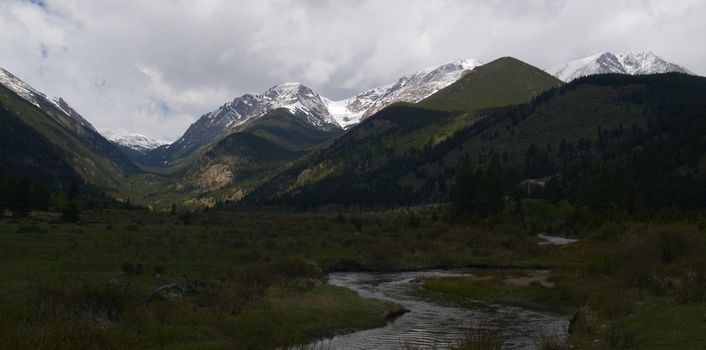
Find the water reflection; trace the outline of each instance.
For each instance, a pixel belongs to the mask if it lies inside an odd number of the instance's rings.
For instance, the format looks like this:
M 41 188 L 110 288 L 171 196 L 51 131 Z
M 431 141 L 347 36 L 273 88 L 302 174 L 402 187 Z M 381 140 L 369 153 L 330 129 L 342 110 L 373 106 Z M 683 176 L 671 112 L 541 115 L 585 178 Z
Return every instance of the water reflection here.
M 454 343 L 471 327 L 481 325 L 499 328 L 504 341 L 503 349 L 535 349 L 538 335 L 544 330 L 551 330 L 565 334 L 569 322 L 561 316 L 529 310 L 517 307 L 494 305 L 478 302 L 462 305 L 458 302 L 444 301 L 438 299 L 431 293 L 424 293 L 418 279 L 426 277 L 448 277 L 469 275 L 473 270 L 457 270 L 453 271 L 429 271 L 386 273 L 334 273 L 329 276 L 329 284 L 352 289 L 364 297 L 391 301 L 402 304 L 411 311 L 384 327 L 338 336 L 325 341 L 326 348 L 335 349 L 399 349 L 403 343 L 424 346 L 441 346 Z

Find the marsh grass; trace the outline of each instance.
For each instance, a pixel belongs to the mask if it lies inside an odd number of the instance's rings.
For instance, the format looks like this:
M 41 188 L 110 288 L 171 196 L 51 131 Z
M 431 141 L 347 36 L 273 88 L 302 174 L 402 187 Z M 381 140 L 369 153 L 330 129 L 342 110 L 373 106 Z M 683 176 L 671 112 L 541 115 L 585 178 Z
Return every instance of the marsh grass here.
M 536 346 L 538 350 L 566 350 L 570 349 L 569 345 L 566 342 L 562 334 L 553 329 L 545 329 L 540 330 L 538 337 Z
M 501 350 L 503 342 L 499 329 L 495 327 L 487 325 L 485 321 L 477 321 L 465 331 L 462 337 L 458 340 L 446 343 L 435 343 L 423 345 L 415 344 L 411 342 L 402 342 L 398 347 L 399 350 Z

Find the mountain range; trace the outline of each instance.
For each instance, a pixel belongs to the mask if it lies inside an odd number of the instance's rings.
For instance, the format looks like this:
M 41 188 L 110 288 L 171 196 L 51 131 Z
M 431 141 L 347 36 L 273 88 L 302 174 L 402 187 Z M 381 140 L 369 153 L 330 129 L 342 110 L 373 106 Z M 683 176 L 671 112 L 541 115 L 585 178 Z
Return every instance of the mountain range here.
M 575 100 L 558 98 L 552 91 L 574 91 L 562 83 L 587 75 L 618 73 L 608 85 L 620 86 L 631 99 L 629 88 L 622 88 L 620 76 L 674 72 L 691 74 L 685 68 L 665 61 L 651 53 L 634 53 L 615 55 L 607 52 L 570 62 L 555 69 L 544 71 L 508 56 L 483 64 L 471 58 L 425 69 L 398 79 L 395 83 L 365 91 L 347 99 L 334 101 L 299 83 L 278 84 L 259 94 L 243 95 L 200 117 L 176 142 L 169 144 L 138 134 L 104 132 L 105 137 L 61 98 L 49 98 L 5 70 L 1 70 L 3 123 L 8 134 L 3 140 L 4 154 L 1 166 L 15 176 L 30 176 L 51 188 L 64 189 L 72 182 L 78 181 L 117 198 L 130 198 L 159 207 L 178 203 L 213 206 L 222 201 L 256 204 L 315 206 L 330 204 L 388 206 L 445 201 L 454 176 L 464 159 L 483 164 L 499 156 L 523 173 L 526 160 L 525 153 L 530 144 L 576 142 L 576 134 L 588 138 L 596 127 L 616 127 L 616 122 L 635 123 L 638 119 L 623 111 L 624 118 L 608 118 L 613 110 L 639 108 L 640 104 L 627 104 L 610 98 L 599 83 L 583 84 Z M 546 125 L 563 125 L 537 135 L 543 124 L 514 122 L 499 128 L 486 125 L 508 108 L 511 114 L 525 115 L 526 105 L 546 108 L 531 120 L 546 120 Z M 570 110 L 571 102 L 608 111 L 605 118 L 598 115 L 586 115 L 567 125 L 559 123 L 561 110 Z M 14 146 L 29 139 L 33 152 Z M 648 91 L 661 83 L 637 81 Z M 576 102 L 582 98 L 597 99 L 593 104 Z M 559 103 L 541 104 L 546 98 Z M 504 138 L 508 129 L 514 138 Z
M 385 107 L 396 102 L 418 102 L 459 79 L 463 72 L 471 70 L 483 63 L 474 59 L 460 59 L 453 62 L 427 68 L 400 78 L 394 83 L 364 91 L 346 99 L 332 100 L 317 93 L 310 88 L 298 83 L 286 83 L 275 86 L 258 95 L 247 94 L 226 103 L 217 109 L 204 115 L 195 123 L 172 145 L 149 157 L 148 163 L 159 165 L 167 165 L 176 158 L 209 144 L 214 140 L 236 130 L 249 120 L 263 115 L 268 111 L 281 107 L 311 119 L 312 124 L 334 129 L 336 124 L 342 128 L 349 128 Z M 607 73 L 636 74 L 652 74 L 670 72 L 681 72 L 691 74 L 687 69 L 664 60 L 651 52 L 633 52 L 615 55 L 608 51 L 569 62 L 546 71 L 565 82 L 582 76 Z M 148 142 L 147 137 L 141 134 L 142 142 L 130 137 L 117 137 L 111 134 L 113 141 L 143 153 L 163 145 L 159 142 Z
M 207 144 L 216 138 L 233 131 L 250 119 L 263 115 L 267 111 L 282 107 L 287 108 L 311 119 L 312 124 L 333 127 L 335 123 L 342 128 L 349 128 L 394 102 L 416 103 L 458 80 L 462 74 L 482 64 L 479 60 L 471 59 L 460 59 L 453 62 L 427 68 L 399 78 L 396 82 L 380 87 L 367 90 L 342 100 L 333 100 L 316 93 L 310 88 L 298 83 L 286 83 L 275 86 L 258 95 L 243 95 L 204 115 L 188 129 L 186 133 L 167 149 L 161 157 L 162 164 L 168 164 L 175 154 L 187 153 Z M 688 70 L 674 63 L 670 63 L 650 52 L 633 52 L 616 55 L 609 52 L 605 52 L 569 62 L 546 71 L 565 82 L 582 76 L 607 73 L 636 74 L 652 74 L 670 72 L 679 72 L 691 74 Z

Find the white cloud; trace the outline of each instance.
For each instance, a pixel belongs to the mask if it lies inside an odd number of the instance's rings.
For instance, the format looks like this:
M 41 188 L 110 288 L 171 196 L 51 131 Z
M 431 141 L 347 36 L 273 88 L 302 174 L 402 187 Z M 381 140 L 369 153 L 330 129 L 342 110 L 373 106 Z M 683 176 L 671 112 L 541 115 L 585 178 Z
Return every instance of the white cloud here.
M 601 51 L 650 50 L 695 72 L 706 74 L 706 46 L 700 45 L 706 26 L 706 0 L 631 0 L 575 1 L 543 0 L 522 1 L 400 0 L 319 0 L 301 1 L 153 0 L 44 0 L 44 6 L 21 0 L 1 0 L 0 5 L 0 65 L 50 95 L 63 96 L 99 129 L 122 129 L 174 140 L 199 116 L 243 93 L 256 93 L 283 81 L 300 81 L 327 96 L 337 98 L 392 81 L 416 69 L 465 57 L 488 61 L 501 56 L 514 56 L 543 68 Z

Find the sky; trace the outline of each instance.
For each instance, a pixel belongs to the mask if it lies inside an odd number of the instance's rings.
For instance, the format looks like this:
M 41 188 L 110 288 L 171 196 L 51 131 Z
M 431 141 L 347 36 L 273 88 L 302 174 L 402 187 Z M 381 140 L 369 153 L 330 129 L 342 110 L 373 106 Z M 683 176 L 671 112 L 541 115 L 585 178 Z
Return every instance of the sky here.
M 501 56 L 512 56 L 541 68 L 555 67 L 571 60 L 603 52 L 651 51 L 700 75 L 706 75 L 706 0 L 505 0 L 301 0 L 0 0 L 0 66 L 49 96 L 61 96 L 98 129 L 137 132 L 172 142 L 202 115 L 244 93 L 259 93 L 276 84 L 291 81 L 301 82 L 328 98 L 343 99 L 365 90 L 396 81 L 400 77 L 429 66 L 442 64 L 461 58 L 474 58 L 486 63 Z

